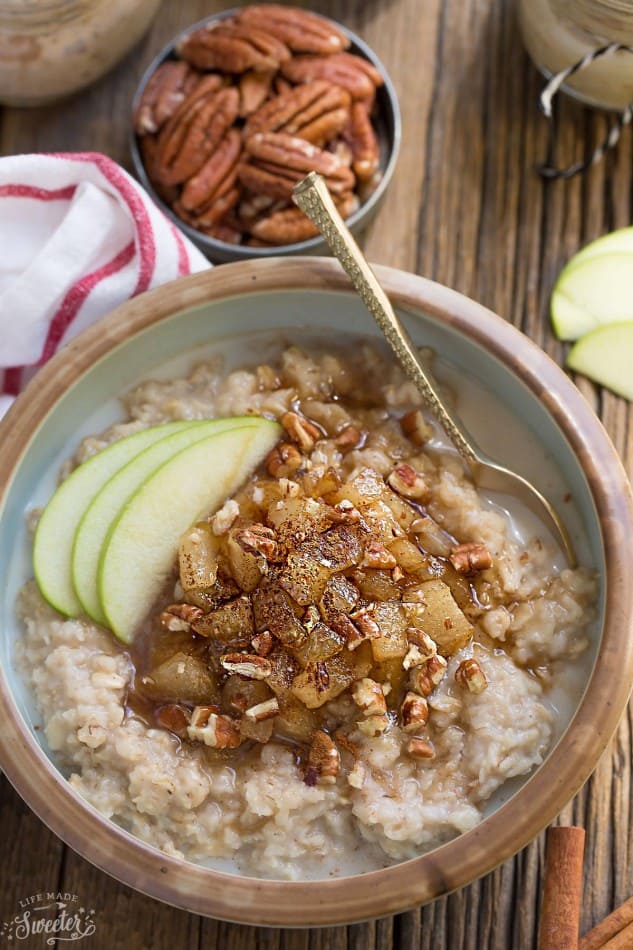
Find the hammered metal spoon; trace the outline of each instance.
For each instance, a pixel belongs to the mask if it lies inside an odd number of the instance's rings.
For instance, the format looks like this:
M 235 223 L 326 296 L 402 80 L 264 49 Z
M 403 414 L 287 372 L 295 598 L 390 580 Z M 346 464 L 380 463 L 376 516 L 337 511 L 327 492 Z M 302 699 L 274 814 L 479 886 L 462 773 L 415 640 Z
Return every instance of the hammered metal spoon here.
M 524 477 L 492 460 L 482 452 L 460 422 L 446 405 L 435 384 L 422 365 L 417 350 L 352 235 L 340 215 L 323 178 L 313 171 L 295 186 L 293 193 L 294 202 L 316 226 L 349 277 L 354 287 L 372 315 L 403 368 L 416 385 L 427 405 L 443 428 L 469 469 L 476 484 L 481 488 L 518 497 L 536 516 L 550 528 L 559 542 L 571 566 L 576 564 L 573 548 L 567 531 L 556 511 L 543 495 Z

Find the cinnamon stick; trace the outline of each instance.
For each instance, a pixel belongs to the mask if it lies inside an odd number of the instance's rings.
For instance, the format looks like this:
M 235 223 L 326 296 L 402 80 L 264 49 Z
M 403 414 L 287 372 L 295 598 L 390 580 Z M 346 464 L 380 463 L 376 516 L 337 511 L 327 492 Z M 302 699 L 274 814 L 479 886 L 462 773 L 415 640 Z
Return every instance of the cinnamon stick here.
M 579 950 L 600 950 L 608 941 L 624 932 L 628 931 L 633 925 L 633 897 L 625 902 L 602 921 L 579 941 Z M 633 947 L 633 931 L 628 934 L 629 944 L 623 943 L 622 947 Z M 609 950 L 614 950 L 610 945 Z
M 549 829 L 547 839 L 546 867 L 539 933 L 539 950 L 577 950 L 582 882 L 583 858 L 585 831 L 578 827 L 555 827 Z
M 612 938 L 602 945 L 602 950 L 630 950 L 633 946 L 633 924 L 630 924 Z

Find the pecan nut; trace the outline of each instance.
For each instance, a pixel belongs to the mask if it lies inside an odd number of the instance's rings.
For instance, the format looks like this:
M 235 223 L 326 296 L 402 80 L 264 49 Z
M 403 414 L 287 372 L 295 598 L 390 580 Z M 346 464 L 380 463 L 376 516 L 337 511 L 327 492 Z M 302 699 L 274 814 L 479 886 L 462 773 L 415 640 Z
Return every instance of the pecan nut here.
M 183 188 L 180 200 L 182 205 L 186 210 L 191 211 L 205 207 L 232 189 L 237 178 L 237 164 L 241 151 L 241 138 L 239 132 L 235 129 L 230 129 L 198 172 L 187 181 Z
M 261 72 L 276 72 L 281 64 L 290 58 L 290 52 L 285 43 L 264 29 L 260 29 L 252 25 L 241 24 L 231 18 L 206 24 L 183 39 L 177 49 L 178 54 L 191 65 L 201 70 L 218 70 L 229 73 L 236 74 L 251 70 Z
M 189 738 L 194 741 L 200 741 L 209 747 L 219 749 L 236 748 L 243 742 L 240 732 L 235 722 L 227 716 L 218 714 L 211 706 L 199 706 L 194 709 L 191 718 L 187 731 Z
M 271 213 L 261 218 L 252 225 L 251 232 L 252 236 L 271 245 L 283 245 L 303 241 L 317 236 L 319 232 L 315 225 L 310 221 L 299 208 L 288 208 Z
M 250 117 L 245 126 L 244 133 L 246 137 L 259 132 L 284 132 L 291 135 L 295 135 L 321 147 L 338 135 L 347 125 L 350 115 L 350 97 L 346 91 L 323 80 L 317 80 L 291 89 L 286 93 L 275 97 L 267 102 Z
M 317 730 L 313 735 L 309 753 L 306 772 L 304 780 L 306 785 L 313 786 L 320 782 L 324 784 L 334 784 L 340 768 L 340 754 L 332 738 L 322 730 Z
M 492 556 L 484 544 L 475 542 L 466 542 L 458 545 L 452 548 L 449 560 L 457 572 L 464 575 L 470 575 L 491 568 L 493 564 Z
M 199 74 L 184 61 L 168 60 L 160 65 L 150 78 L 145 87 L 133 118 L 134 129 L 138 135 L 157 133 L 185 99 L 199 80 Z
M 196 174 L 218 145 L 237 117 L 239 106 L 239 92 L 233 88 L 226 88 L 201 96 L 194 93 L 182 105 L 163 128 L 158 139 L 157 169 L 160 180 L 165 184 L 180 184 Z
M 371 180 L 378 170 L 380 157 L 378 140 L 368 111 L 363 101 L 355 101 L 352 105 L 348 124 L 343 131 L 343 138 L 350 148 L 352 160 L 352 167 L 357 177 L 360 182 L 367 182 Z
M 382 715 L 386 713 L 387 709 L 385 697 L 383 690 L 380 684 L 371 678 L 365 677 L 355 682 L 352 694 L 353 700 L 362 711 L 365 716 Z
M 295 52 L 323 54 L 337 53 L 348 48 L 351 43 L 345 33 L 328 20 L 306 10 L 274 4 L 254 4 L 243 8 L 236 16 L 236 20 L 240 23 L 265 30 L 285 43 L 288 48 Z
M 321 79 L 347 90 L 353 99 L 371 102 L 375 94 L 376 84 L 362 65 L 363 61 L 360 57 L 343 54 L 335 54 L 331 56 L 298 55 L 281 64 L 282 75 L 293 83 L 299 84 Z
M 354 173 L 332 153 L 322 150 L 301 138 L 283 133 L 265 132 L 252 135 L 245 141 L 245 149 L 248 159 L 240 165 L 239 176 L 243 185 L 252 191 L 285 200 L 290 200 L 294 185 L 311 170 L 323 175 L 331 192 L 336 195 L 343 195 L 354 188 Z
M 462 661 L 459 665 L 455 673 L 455 679 L 458 684 L 466 688 L 472 693 L 477 695 L 484 691 L 487 687 L 487 679 L 479 663 L 475 659 L 471 658 Z
M 321 431 L 312 423 L 308 420 L 294 412 L 288 411 L 282 415 L 280 422 L 292 440 L 298 444 L 300 449 L 305 452 L 309 452 L 313 449 L 315 444 L 322 436 Z
M 272 671 L 272 667 L 270 661 L 265 658 L 258 655 L 235 653 L 221 655 L 220 661 L 222 666 L 227 672 L 240 675 L 248 679 L 263 680 L 270 676 Z
M 434 759 L 436 754 L 433 744 L 428 740 L 418 737 L 413 737 L 408 743 L 406 748 L 409 755 L 415 758 L 430 760 Z
M 429 716 L 429 709 L 427 701 L 425 698 L 409 690 L 406 694 L 401 705 L 401 725 L 404 732 L 414 732 L 423 727 L 427 724 Z
M 241 75 L 239 82 L 240 102 L 240 108 L 239 113 L 240 117 L 245 118 L 256 112 L 266 100 L 272 87 L 273 77 L 273 72 L 257 72 L 253 70 L 245 72 Z
M 201 618 L 204 615 L 202 609 L 196 606 L 185 603 L 169 605 L 160 615 L 160 622 L 169 632 L 186 632 L 191 629 L 191 625 Z
M 428 488 L 424 480 L 410 465 L 404 463 L 395 467 L 387 479 L 387 483 L 392 490 L 403 497 L 413 500 L 422 500 L 428 496 Z

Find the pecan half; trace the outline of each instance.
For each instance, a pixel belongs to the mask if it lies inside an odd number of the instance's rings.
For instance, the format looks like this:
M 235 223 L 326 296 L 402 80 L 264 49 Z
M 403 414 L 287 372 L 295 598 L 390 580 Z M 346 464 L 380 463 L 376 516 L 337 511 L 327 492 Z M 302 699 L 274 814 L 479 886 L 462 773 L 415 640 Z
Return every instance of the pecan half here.
M 290 52 L 285 43 L 268 31 L 251 25 L 242 25 L 232 18 L 213 22 L 205 25 L 184 38 L 177 48 L 178 55 L 198 69 L 205 70 L 215 69 L 229 73 L 242 73 L 248 70 L 262 72 L 276 72 L 281 64 L 290 58 Z
M 493 564 L 492 556 L 485 545 L 481 543 L 471 542 L 456 545 L 452 548 L 449 560 L 457 572 L 464 575 L 473 574 L 491 568 Z
M 180 199 L 181 204 L 187 211 L 194 211 L 205 207 L 231 190 L 234 186 L 237 176 L 237 164 L 241 151 L 242 145 L 240 133 L 235 129 L 230 129 L 204 164 L 184 185 Z
M 410 680 L 413 690 L 424 697 L 428 697 L 441 682 L 446 673 L 447 665 L 447 661 L 440 655 L 436 655 L 429 658 L 423 666 L 417 666 L 412 669 L 410 675 Z
M 160 180 L 166 184 L 178 184 L 195 175 L 218 145 L 237 117 L 239 106 L 239 92 L 233 88 L 226 88 L 203 96 L 192 95 L 173 116 L 159 134 L 157 160 L 157 170 Z
M 288 208 L 266 215 L 254 223 L 251 228 L 251 234 L 256 238 L 265 242 L 269 245 L 282 245 L 294 243 L 310 239 L 317 236 L 319 232 L 315 225 L 297 208 Z
M 350 148 L 352 159 L 352 167 L 359 181 L 364 182 L 370 181 L 378 170 L 380 157 L 378 141 L 374 127 L 365 104 L 361 101 L 355 101 L 352 105 L 349 120 L 343 131 L 343 138 Z
M 185 603 L 169 605 L 160 615 L 160 621 L 163 626 L 171 632 L 186 632 L 190 630 L 191 624 L 200 619 L 203 615 L 202 609 L 196 606 Z
M 282 443 L 270 452 L 266 458 L 265 462 L 268 473 L 274 477 L 280 477 L 287 476 L 301 467 L 303 460 L 301 455 L 296 447 L 288 443 Z
M 375 93 L 375 84 L 364 69 L 359 65 L 360 57 L 352 56 L 345 57 L 341 54 L 330 56 L 323 56 L 301 55 L 293 57 L 281 65 L 281 72 L 284 77 L 297 84 L 304 83 L 319 79 L 323 79 L 332 84 L 343 88 L 351 95 L 352 99 L 372 101 Z
M 350 42 L 346 34 L 330 21 L 306 10 L 274 4 L 254 4 L 244 8 L 237 13 L 236 20 L 240 23 L 263 29 L 280 39 L 293 51 L 324 54 L 334 53 L 349 48 Z
M 343 195 L 354 187 L 354 174 L 334 154 L 320 149 L 301 138 L 284 133 L 266 132 L 253 134 L 245 141 L 245 151 L 249 159 L 240 165 L 239 176 L 243 185 L 256 193 L 262 193 L 286 200 L 290 199 L 294 185 L 311 170 L 323 175 L 331 192 L 336 195 Z
M 272 87 L 273 77 L 273 72 L 263 72 L 247 71 L 242 74 L 239 81 L 240 103 L 239 117 L 245 118 L 256 112 L 266 100 Z
M 419 410 L 412 410 L 400 418 L 400 425 L 403 433 L 410 441 L 419 446 L 425 445 L 433 435 L 433 429 L 426 421 L 421 411 Z
M 324 145 L 341 132 L 345 127 L 349 118 L 350 97 L 346 91 L 323 80 L 317 80 L 291 89 L 285 94 L 276 96 L 264 104 L 247 122 L 244 131 L 246 137 L 259 132 L 283 132 L 300 137 L 320 147 Z
M 150 78 L 145 87 L 133 118 L 134 129 L 138 135 L 156 133 L 173 114 L 187 96 L 199 79 L 199 74 L 185 62 L 174 60 L 168 60 L 160 65 Z

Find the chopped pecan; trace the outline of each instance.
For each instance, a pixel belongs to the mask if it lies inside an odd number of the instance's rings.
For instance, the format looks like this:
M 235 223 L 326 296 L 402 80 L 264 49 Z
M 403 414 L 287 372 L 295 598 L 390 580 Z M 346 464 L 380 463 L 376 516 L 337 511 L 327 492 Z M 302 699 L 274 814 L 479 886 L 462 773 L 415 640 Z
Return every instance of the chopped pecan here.
M 224 19 L 206 24 L 183 39 L 177 49 L 180 56 L 199 70 L 218 70 L 229 73 L 241 73 L 252 70 L 259 72 L 275 72 L 283 62 L 290 58 L 290 51 L 282 41 L 264 29 L 242 25 L 231 19 Z
M 275 696 L 267 700 L 245 710 L 245 717 L 255 722 L 262 722 L 274 717 L 279 713 L 280 709 L 278 701 Z
M 184 707 L 177 704 L 167 704 L 160 707 L 156 712 L 155 719 L 158 726 L 171 732 L 181 738 L 186 738 L 187 734 L 187 728 L 189 724 L 189 711 Z
M 374 127 L 364 102 L 356 100 L 352 105 L 347 125 L 343 128 L 343 138 L 350 147 L 352 159 L 352 167 L 360 183 L 367 182 L 373 178 L 379 167 L 380 154 L 378 141 Z
M 203 212 L 208 205 L 232 189 L 237 178 L 237 164 L 242 149 L 241 134 L 235 128 L 229 130 L 200 169 L 185 183 L 179 200 L 186 210 Z
M 402 416 L 400 420 L 400 424 L 403 434 L 412 442 L 416 445 L 421 446 L 425 445 L 433 435 L 433 429 L 426 421 L 422 413 L 419 409 L 414 409 Z
M 370 738 L 374 738 L 385 732 L 389 724 L 389 720 L 386 714 L 370 715 L 356 724 L 359 731 Z
M 293 445 L 286 443 L 282 443 L 271 451 L 266 459 L 266 467 L 269 474 L 274 477 L 285 477 L 300 468 L 303 463 L 302 457 L 299 451 Z
M 361 643 L 368 639 L 368 635 L 360 630 L 343 612 L 331 612 L 329 618 L 329 624 L 335 632 L 344 638 L 348 649 L 353 651 L 359 647 Z
M 472 693 L 477 695 L 484 691 L 487 687 L 487 680 L 483 671 L 477 660 L 471 658 L 462 661 L 459 665 L 455 673 L 455 679 L 458 684 L 466 688 Z
M 239 653 L 223 654 L 220 659 L 221 665 L 227 672 L 237 674 L 249 679 L 263 680 L 270 676 L 272 671 L 272 667 L 270 661 L 264 657 L 258 655 Z
M 360 566 L 372 569 L 393 569 L 397 564 L 396 559 L 392 553 L 380 542 L 376 540 L 371 540 L 367 542 Z
M 447 661 L 439 654 L 429 658 L 423 666 L 417 666 L 412 669 L 410 673 L 410 682 L 414 691 L 427 698 L 439 684 L 445 676 L 447 667 Z
M 481 543 L 471 542 L 467 542 L 453 547 L 449 558 L 450 562 L 458 573 L 466 575 L 472 574 L 489 569 L 494 564 L 490 553 L 485 545 Z
M 341 430 L 335 438 L 335 443 L 340 450 L 344 452 L 359 447 L 363 439 L 363 433 L 356 427 L 352 425 L 347 425 Z
M 171 632 L 186 632 L 190 630 L 192 624 L 203 616 L 203 610 L 196 606 L 185 603 L 169 605 L 160 615 L 160 621 L 163 626 Z
M 251 640 L 251 644 L 256 653 L 260 656 L 265 657 L 269 655 L 273 648 L 274 644 L 274 638 L 271 632 L 266 630 L 258 634 Z
M 235 531 L 233 536 L 243 549 L 252 551 L 260 555 L 266 559 L 274 559 L 277 551 L 277 543 L 274 538 L 274 534 L 273 530 L 259 523 L 254 523 L 243 528 L 239 528 Z
M 322 438 L 322 433 L 315 425 L 295 412 L 289 411 L 282 415 L 280 422 L 293 441 L 297 443 L 302 451 L 309 452 L 313 449 L 316 442 Z
M 415 758 L 431 760 L 435 758 L 435 749 L 433 745 L 429 740 L 418 737 L 412 737 L 409 741 L 406 748 L 408 754 Z
M 387 479 L 387 484 L 398 494 L 406 498 L 413 500 L 424 500 L 428 495 L 429 490 L 423 478 L 409 464 L 403 463 L 394 468 Z
M 144 89 L 133 119 L 134 129 L 138 135 L 152 134 L 157 132 L 178 108 L 199 78 L 199 74 L 193 70 L 187 63 L 175 60 L 168 60 L 160 65 L 150 78 Z
M 156 168 L 160 181 L 166 184 L 180 184 L 196 174 L 220 142 L 237 117 L 239 105 L 239 94 L 235 88 L 226 88 L 200 96 L 194 92 L 181 106 L 159 133 Z
M 322 730 L 316 730 L 313 736 L 309 752 L 306 772 L 304 780 L 307 785 L 313 786 L 320 782 L 324 784 L 334 784 L 340 768 L 340 755 L 335 743 L 329 735 Z
M 375 84 L 364 69 L 356 62 L 361 57 L 351 56 L 344 58 L 339 53 L 332 56 L 306 55 L 295 56 L 281 64 L 281 72 L 284 77 L 297 84 L 323 79 L 346 90 L 354 100 L 372 100 L 375 93 Z
M 239 81 L 240 103 L 240 117 L 245 118 L 256 112 L 266 100 L 272 86 L 273 72 L 263 72 L 247 71 L 242 74 Z
M 429 710 L 427 700 L 422 696 L 408 690 L 403 700 L 400 711 L 402 729 L 406 732 L 416 731 L 420 728 L 424 727 L 428 721 L 429 715 Z
M 263 29 L 280 39 L 293 51 L 324 54 L 335 53 L 349 48 L 350 42 L 346 34 L 330 21 L 306 10 L 274 4 L 253 4 L 243 8 L 236 14 L 236 19 L 240 23 Z
M 239 515 L 240 510 L 239 505 L 235 499 L 228 499 L 224 504 L 211 518 L 211 527 L 214 535 L 219 536 L 226 534 L 232 526 Z
M 242 738 L 235 722 L 227 716 L 218 714 L 211 706 L 199 706 L 194 709 L 187 731 L 189 738 L 195 741 L 201 741 L 209 747 L 220 749 L 236 748 L 242 743 Z
M 370 616 L 371 610 L 371 606 L 365 606 L 350 614 L 350 618 L 360 631 L 364 638 L 371 639 L 376 639 L 380 638 L 381 634 L 380 628 L 376 621 Z
M 437 654 L 437 646 L 434 640 L 424 631 L 416 627 L 410 627 L 406 629 L 407 640 L 410 644 L 415 645 L 426 659 Z
M 402 663 L 403 668 L 408 671 L 410 669 L 424 665 L 431 655 L 434 655 L 421 650 L 416 644 L 411 643 Z
M 349 119 L 350 96 L 346 91 L 323 80 L 316 81 L 292 88 L 286 93 L 275 97 L 264 103 L 247 121 L 244 131 L 246 137 L 259 132 L 283 132 L 300 137 L 318 146 L 322 147 L 345 128 Z
M 386 713 L 387 709 L 385 697 L 384 693 L 380 684 L 367 676 L 355 682 L 352 692 L 352 697 L 357 706 L 362 710 L 365 716 L 381 715 Z
M 356 760 L 352 768 L 347 775 L 347 781 L 350 786 L 357 789 L 361 789 L 364 786 L 367 774 L 367 769 L 363 762 Z

